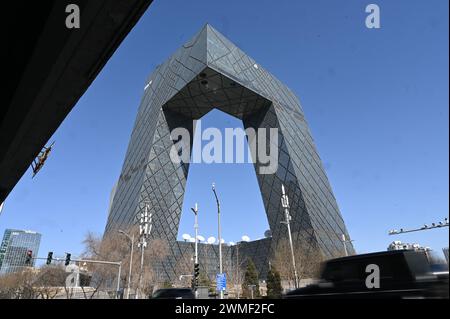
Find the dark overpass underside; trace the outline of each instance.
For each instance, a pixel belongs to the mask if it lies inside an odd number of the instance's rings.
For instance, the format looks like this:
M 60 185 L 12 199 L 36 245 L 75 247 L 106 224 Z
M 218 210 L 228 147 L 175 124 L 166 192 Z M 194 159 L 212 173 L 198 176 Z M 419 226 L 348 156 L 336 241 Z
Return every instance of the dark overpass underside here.
M 2 95 L 3 99 L 0 110 L 0 204 L 5 199 L 38 154 L 89 86 L 123 40 L 149 6 L 153 0 L 46 0 L 42 1 L 11 1 L 7 4 L 2 4 L 2 18 L 6 23 L 6 57 L 3 69 L 6 89 Z M 68 4 L 77 4 L 80 9 L 80 29 L 68 29 L 65 25 L 66 18 L 69 14 L 64 11 Z

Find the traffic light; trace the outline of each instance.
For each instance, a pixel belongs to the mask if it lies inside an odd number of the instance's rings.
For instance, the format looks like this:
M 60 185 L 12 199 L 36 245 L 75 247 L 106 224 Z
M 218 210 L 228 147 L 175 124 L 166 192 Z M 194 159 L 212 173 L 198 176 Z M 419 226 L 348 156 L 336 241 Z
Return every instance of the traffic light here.
M 71 259 L 71 255 L 70 253 L 66 253 L 65 266 L 68 266 L 70 263 Z
M 196 263 L 194 265 L 194 277 L 197 278 L 199 277 L 199 271 L 200 273 L 199 265 L 200 264 Z
M 53 252 L 49 252 L 48 255 L 46 264 L 49 265 L 50 265 L 52 260 Z
M 198 287 L 198 282 L 200 270 L 200 267 L 198 263 L 195 263 L 194 266 L 194 277 L 193 279 L 195 288 L 196 287 Z
M 32 254 L 33 254 L 32 250 L 27 250 L 26 256 L 26 260 L 25 262 L 28 266 L 31 262 L 32 258 Z

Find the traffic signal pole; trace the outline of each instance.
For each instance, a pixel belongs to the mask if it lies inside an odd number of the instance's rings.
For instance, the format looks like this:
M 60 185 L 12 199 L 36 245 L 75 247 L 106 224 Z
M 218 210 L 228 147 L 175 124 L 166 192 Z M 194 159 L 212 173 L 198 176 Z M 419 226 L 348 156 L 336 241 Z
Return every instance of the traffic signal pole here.
M 122 262 L 103 261 L 99 260 L 95 260 L 75 259 L 70 259 L 70 256 L 69 258 L 69 262 L 91 263 L 95 264 L 99 264 L 114 265 L 120 267 L 118 268 L 117 289 L 117 296 L 120 289 L 120 280 L 121 272 Z M 67 262 L 67 257 L 65 258 L 52 258 L 52 260 L 59 262 L 63 262 L 61 261 Z M 32 257 L 32 259 L 37 260 L 48 260 L 48 257 Z
M 194 226 L 195 232 L 195 247 L 194 268 L 194 287 L 195 297 L 197 300 L 198 296 L 198 288 L 197 290 L 198 284 L 198 273 L 197 275 L 198 263 L 198 207 L 197 203 L 195 203 L 195 207 L 190 209 L 194 212 L 195 218 Z

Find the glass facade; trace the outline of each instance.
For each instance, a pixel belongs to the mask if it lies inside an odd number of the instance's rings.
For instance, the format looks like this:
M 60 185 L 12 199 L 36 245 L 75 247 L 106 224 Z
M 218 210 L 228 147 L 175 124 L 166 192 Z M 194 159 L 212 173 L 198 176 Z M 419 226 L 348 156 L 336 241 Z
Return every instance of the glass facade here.
M 32 250 L 32 256 L 35 257 L 38 255 L 39 245 L 40 247 L 41 234 L 31 231 L 27 231 L 11 229 L 6 229 L 3 238 L 0 248 L 0 274 L 10 273 L 19 271 L 26 267 L 33 267 L 35 263 L 35 259 L 32 259 L 30 264 L 26 264 L 26 255 L 28 250 Z
M 272 237 L 259 241 L 245 243 L 241 256 L 252 258 L 264 279 L 271 254 L 280 241 L 287 237 L 286 226 L 280 223 L 284 218 L 281 202 L 281 185 L 284 184 L 290 200 L 291 227 L 294 241 L 304 240 L 321 251 L 326 258 L 344 254 L 342 235 L 349 236 L 309 130 L 299 101 L 292 91 L 212 27 L 207 24 L 196 36 L 177 51 L 164 63 L 158 66 L 146 81 L 141 102 L 106 226 L 106 232 L 136 224 L 135 216 L 144 209 L 145 203 L 149 203 L 153 219 L 152 238 L 163 238 L 171 244 L 171 255 L 165 265 L 164 270 L 169 278 L 175 278 L 179 275 L 174 267 L 181 255 L 191 253 L 190 243 L 176 242 L 189 163 L 173 163 L 169 156 L 173 143 L 169 133 L 175 128 L 184 127 L 193 135 L 193 120 L 201 118 L 214 107 L 242 120 L 245 128 L 278 128 L 278 170 L 272 174 L 260 174 L 260 168 L 264 166 L 257 161 L 254 166 L 267 215 Z M 202 245 L 207 260 L 200 261 L 208 273 L 218 272 L 214 267 L 218 263 L 214 245 Z M 232 260 L 236 247 L 229 247 L 223 251 Z M 273 146 L 268 138 L 264 141 L 256 140 L 256 147 L 265 142 L 267 149 Z M 347 249 L 353 254 L 352 243 L 347 243 Z

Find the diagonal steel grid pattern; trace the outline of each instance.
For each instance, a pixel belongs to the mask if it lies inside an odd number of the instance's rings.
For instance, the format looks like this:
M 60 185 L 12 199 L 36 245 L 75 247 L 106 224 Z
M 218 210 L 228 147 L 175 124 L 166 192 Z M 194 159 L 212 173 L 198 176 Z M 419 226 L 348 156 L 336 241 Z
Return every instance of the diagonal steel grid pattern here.
M 144 203 L 149 203 L 153 219 L 153 228 L 150 237 L 165 239 L 170 245 L 170 255 L 161 267 L 168 280 L 179 277 L 175 266 L 180 257 L 193 255 L 193 244 L 177 241 L 178 230 L 189 163 L 174 164 L 170 159 L 169 152 L 174 143 L 170 137 L 170 131 L 177 127 L 184 127 L 193 135 L 193 120 L 200 118 L 214 108 L 221 110 L 242 120 L 245 128 L 278 128 L 278 168 L 275 174 L 259 174 L 260 162 L 254 165 L 271 231 L 272 237 L 245 244 L 241 258 L 251 258 L 255 263 L 261 277 L 265 277 L 273 250 L 287 235 L 286 226 L 280 223 L 285 219 L 281 203 L 281 184 L 285 185 L 290 201 L 291 226 L 294 242 L 306 242 L 314 249 L 319 249 L 326 258 L 343 254 L 342 234 L 349 238 L 345 225 L 312 138 L 298 99 L 287 87 L 212 27 L 207 24 L 194 38 L 179 49 L 164 63 L 158 66 L 146 81 L 144 94 L 138 112 L 123 166 L 111 207 L 105 232 L 135 224 L 135 216 L 144 209 Z M 217 245 L 200 245 L 200 265 L 214 279 L 218 264 Z M 236 248 L 224 246 L 224 262 L 235 260 Z M 350 253 L 354 252 L 351 242 L 346 245 Z M 267 137 L 266 147 L 271 147 Z

